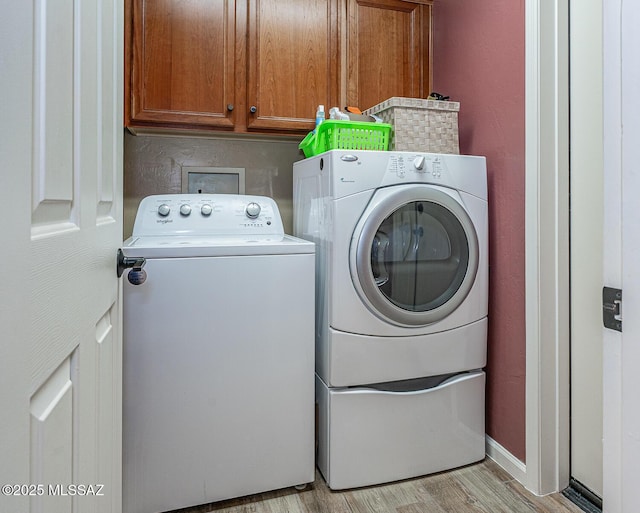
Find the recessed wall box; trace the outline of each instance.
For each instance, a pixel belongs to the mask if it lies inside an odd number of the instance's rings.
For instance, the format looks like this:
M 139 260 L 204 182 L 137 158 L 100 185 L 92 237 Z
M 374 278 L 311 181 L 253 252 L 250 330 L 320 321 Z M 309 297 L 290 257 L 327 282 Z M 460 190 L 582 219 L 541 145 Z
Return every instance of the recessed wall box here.
M 186 193 L 233 194 L 245 194 L 245 168 L 210 167 L 192 166 L 182 166 L 182 182 L 181 192 Z

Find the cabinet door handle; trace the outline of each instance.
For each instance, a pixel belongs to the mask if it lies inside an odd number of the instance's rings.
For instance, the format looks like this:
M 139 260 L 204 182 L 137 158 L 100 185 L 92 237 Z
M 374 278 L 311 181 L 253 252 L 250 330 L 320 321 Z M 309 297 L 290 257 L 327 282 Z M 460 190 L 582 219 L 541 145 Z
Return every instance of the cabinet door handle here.
M 229 112 L 233 111 L 234 107 L 234 105 L 232 104 L 227 104 L 227 109 Z
M 257 107 L 255 106 L 251 106 L 250 108 L 250 112 L 252 113 L 256 113 L 257 111 Z

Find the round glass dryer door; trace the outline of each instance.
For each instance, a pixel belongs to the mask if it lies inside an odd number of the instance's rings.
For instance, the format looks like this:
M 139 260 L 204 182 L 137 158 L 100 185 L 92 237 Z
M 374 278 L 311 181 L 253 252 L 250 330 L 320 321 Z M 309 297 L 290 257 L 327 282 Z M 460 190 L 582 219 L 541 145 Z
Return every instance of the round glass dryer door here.
M 473 285 L 478 267 L 479 253 L 477 235 L 471 219 L 460 203 L 443 191 L 429 186 L 415 185 L 401 188 L 394 192 L 391 188 L 378 191 L 357 226 L 352 247 L 351 264 L 352 279 L 359 284 L 358 291 L 370 310 L 383 319 L 394 324 L 413 326 L 427 325 L 446 317 L 462 303 Z

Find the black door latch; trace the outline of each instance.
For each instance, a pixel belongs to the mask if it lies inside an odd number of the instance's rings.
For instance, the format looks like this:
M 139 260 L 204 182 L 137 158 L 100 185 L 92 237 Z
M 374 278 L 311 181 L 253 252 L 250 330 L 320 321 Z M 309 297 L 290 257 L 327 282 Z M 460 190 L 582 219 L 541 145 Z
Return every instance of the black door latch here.
M 606 328 L 611 329 L 622 332 L 622 290 L 609 287 L 603 287 L 602 299 L 603 319 L 603 323 Z

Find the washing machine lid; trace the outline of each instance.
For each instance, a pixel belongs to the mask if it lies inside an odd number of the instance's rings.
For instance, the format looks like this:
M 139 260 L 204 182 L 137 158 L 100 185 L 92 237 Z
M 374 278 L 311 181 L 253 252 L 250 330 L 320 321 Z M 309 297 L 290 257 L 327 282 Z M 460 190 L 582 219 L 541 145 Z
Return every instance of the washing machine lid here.
M 417 185 L 385 188 L 376 191 L 355 229 L 350 250 L 350 268 L 353 282 L 361 299 L 371 312 L 386 322 L 402 326 L 423 326 L 439 321 L 454 311 L 466 298 L 476 280 L 479 258 L 479 243 L 473 222 L 455 192 L 434 186 Z
M 287 235 L 279 236 L 242 236 L 221 235 L 217 236 L 163 236 L 131 237 L 124 242 L 122 250 L 126 257 L 163 258 L 178 258 L 224 256 L 301 254 L 314 253 L 315 249 L 314 243 Z

